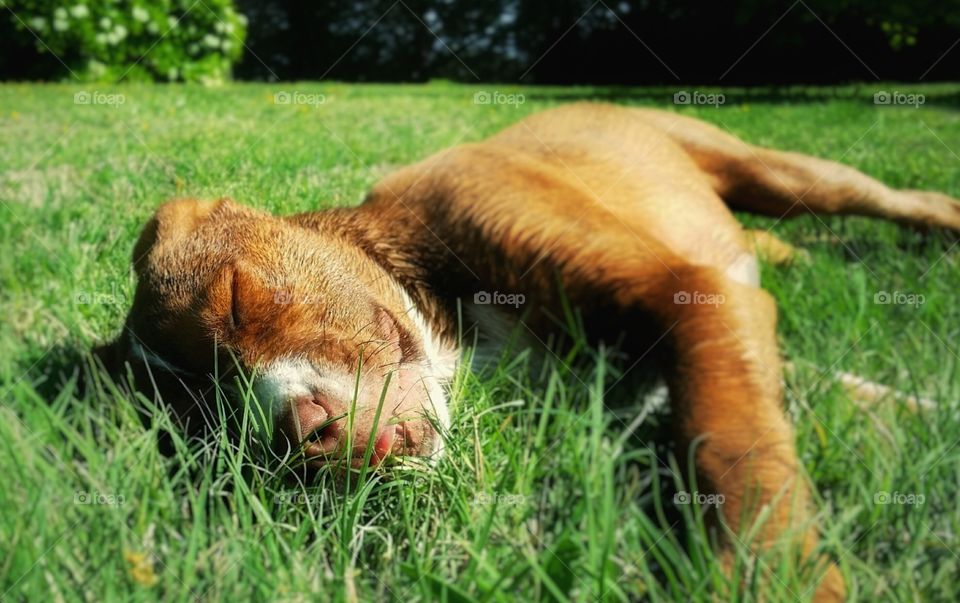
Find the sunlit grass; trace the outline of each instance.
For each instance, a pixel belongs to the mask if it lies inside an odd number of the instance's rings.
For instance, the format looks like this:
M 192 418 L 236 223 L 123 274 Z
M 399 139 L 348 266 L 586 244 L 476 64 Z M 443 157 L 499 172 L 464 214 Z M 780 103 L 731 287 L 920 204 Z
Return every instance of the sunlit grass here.
M 215 437 L 201 445 L 185 441 L 148 398 L 124 396 L 108 381 L 93 380 L 80 392 L 86 349 L 117 334 L 134 290 L 129 255 L 139 228 L 159 202 L 172 196 L 222 197 L 283 214 L 356 203 L 382 174 L 454 143 L 480 139 L 528 113 L 579 97 L 667 107 L 702 117 L 755 142 L 845 161 L 895 186 L 943 190 L 960 197 L 960 86 L 931 86 L 922 108 L 873 106 L 872 89 L 804 90 L 779 98 L 728 90 L 725 106 L 674 108 L 671 90 L 521 89 L 526 101 L 518 106 L 474 105 L 476 87 L 304 85 L 233 85 L 214 90 L 185 87 L 124 87 L 122 106 L 73 104 L 78 87 L 25 85 L 0 87 L 0 466 L 0 591 L 6 599 L 246 599 L 591 600 L 708 601 L 731 586 L 713 555 L 700 508 L 673 503 L 675 491 L 692 488 L 682 468 L 687 451 L 671 449 L 665 411 L 645 408 L 640 397 L 605 394 L 628 366 L 613 351 L 577 346 L 560 358 L 542 350 L 515 350 L 473 372 L 464 366 L 450 387 L 453 417 L 444 460 L 431 470 L 373 471 L 347 492 L 325 477 L 320 484 L 292 485 L 258 446 L 263 421 L 252 404 L 237 415 L 246 438 Z M 745 221 L 810 250 L 811 263 L 764 269 L 764 285 L 779 301 L 782 348 L 797 368 L 787 379 L 786 406 L 796 425 L 797 445 L 817 495 L 826 552 L 838 559 L 856 599 L 954 601 L 959 567 L 960 368 L 959 249 L 941 235 L 924 237 L 864 219 L 806 218 L 784 222 L 745 216 Z M 789 601 L 809 599 L 810 579 L 775 552 L 758 563 L 741 553 L 734 584 L 745 584 L 748 600 Z M 936 409 L 915 415 L 892 403 L 861 410 L 847 398 L 826 369 L 848 371 L 939 402 Z M 320 106 L 274 105 L 274 93 L 296 90 L 325 96 Z M 925 303 L 916 306 L 873 303 L 880 291 L 923 294 Z M 882 494 L 923 495 L 923 504 L 883 504 Z

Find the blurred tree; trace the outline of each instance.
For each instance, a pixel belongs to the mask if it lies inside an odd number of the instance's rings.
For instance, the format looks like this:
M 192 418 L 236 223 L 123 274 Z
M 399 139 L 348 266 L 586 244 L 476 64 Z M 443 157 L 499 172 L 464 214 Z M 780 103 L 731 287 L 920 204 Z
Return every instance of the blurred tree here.
M 349 3 L 327 0 L 236 0 L 239 12 L 250 18 L 246 46 L 235 75 L 251 79 L 335 79 L 353 81 L 421 81 L 433 78 L 478 81 L 573 84 L 700 84 L 829 83 L 856 80 L 958 79 L 960 69 L 960 0 L 804 0 L 716 2 L 685 0 L 358 0 Z M 34 63 L 41 74 L 57 66 L 7 57 L 36 57 L 34 42 L 14 27 L 14 37 L 0 36 L 0 75 L 21 78 L 32 70 L 25 65 Z

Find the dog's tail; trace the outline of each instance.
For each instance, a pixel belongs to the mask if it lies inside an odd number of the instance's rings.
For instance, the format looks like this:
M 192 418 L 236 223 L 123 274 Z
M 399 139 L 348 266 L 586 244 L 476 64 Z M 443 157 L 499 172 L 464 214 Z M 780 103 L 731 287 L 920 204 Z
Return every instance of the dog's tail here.
M 912 412 L 935 409 L 939 404 L 935 401 L 930 399 L 909 394 L 845 371 L 835 371 L 829 376 L 833 381 L 840 384 L 845 392 L 856 405 L 863 409 L 869 409 L 885 402 L 893 402 L 901 405 Z M 784 371 L 786 378 L 796 374 L 796 366 L 792 363 L 784 363 Z M 829 371 L 820 370 L 821 375 Z

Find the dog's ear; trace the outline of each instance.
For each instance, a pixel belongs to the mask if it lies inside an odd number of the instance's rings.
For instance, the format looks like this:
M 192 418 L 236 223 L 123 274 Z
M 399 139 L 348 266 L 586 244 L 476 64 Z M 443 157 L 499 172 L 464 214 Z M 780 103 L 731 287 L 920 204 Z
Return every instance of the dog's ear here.
M 131 345 L 129 338 L 122 333 L 114 341 L 94 347 L 92 353 L 94 360 L 92 370 L 97 371 L 102 368 L 113 382 L 123 391 L 131 394 L 135 391 L 161 405 L 169 411 L 178 425 L 196 435 L 213 423 L 213 417 L 207 416 L 206 405 L 217 395 L 211 383 L 196 377 L 183 377 L 162 366 L 152 367 L 143 355 L 143 349 L 138 355 L 136 346 Z M 82 387 L 85 389 L 95 382 L 90 374 L 85 374 Z
M 192 233 L 203 222 L 215 214 L 226 211 L 236 205 L 229 199 L 222 199 L 215 201 L 202 201 L 194 199 L 175 199 L 162 204 L 144 227 L 134 248 L 132 259 L 134 268 L 138 274 L 142 274 L 151 251 L 156 245 L 174 243 L 179 239 Z

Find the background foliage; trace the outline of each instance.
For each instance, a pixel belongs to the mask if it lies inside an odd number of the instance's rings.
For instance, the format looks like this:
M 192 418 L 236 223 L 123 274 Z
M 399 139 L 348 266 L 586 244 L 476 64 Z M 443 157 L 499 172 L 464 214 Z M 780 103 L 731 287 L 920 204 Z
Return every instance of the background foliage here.
M 75 0 L 0 0 L 7 8 L 0 17 L 0 79 L 59 79 L 71 76 L 54 54 L 82 77 L 113 81 L 126 78 L 205 80 L 224 78 L 235 61 L 234 75 L 243 79 L 334 79 L 346 81 L 423 81 L 440 78 L 469 82 L 486 81 L 567 84 L 737 84 L 829 83 L 870 80 L 928 81 L 957 79 L 960 62 L 960 0 L 801 0 L 722 2 L 687 0 L 383 0 L 235 0 L 190 0 Z
M 947 52 L 960 36 L 960 3 L 956 0 L 877 1 L 871 0 L 748 0 L 740 2 L 706 2 L 694 0 L 493 0 L 483 2 L 454 0 L 358 0 L 350 3 L 238 0 L 239 9 L 251 17 L 250 49 L 236 71 L 243 78 L 315 79 L 321 77 L 353 81 L 420 81 L 439 77 L 469 82 L 486 81 L 565 84 L 788 83 L 829 83 L 880 79 L 913 81 L 956 78 L 960 51 Z
M 217 82 L 229 78 L 231 64 L 240 57 L 248 20 L 234 9 L 232 0 L 150 0 L 101 0 L 66 2 L 59 0 L 8 0 L 6 31 L 0 30 L 9 36 L 0 68 L 8 75 L 36 78 L 69 77 L 107 81 L 152 79 L 156 80 Z

